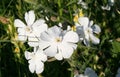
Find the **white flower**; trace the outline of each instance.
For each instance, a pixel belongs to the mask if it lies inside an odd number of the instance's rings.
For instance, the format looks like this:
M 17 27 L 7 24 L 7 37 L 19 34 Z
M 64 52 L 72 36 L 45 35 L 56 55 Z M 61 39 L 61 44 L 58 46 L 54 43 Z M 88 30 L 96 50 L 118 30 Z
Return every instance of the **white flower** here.
M 90 20 L 86 17 L 79 17 L 78 19 L 78 23 L 76 23 L 76 32 L 79 34 L 80 38 L 81 39 L 82 39 L 85 45 L 89 46 L 91 44 L 89 43 L 90 41 L 94 44 L 99 44 L 100 40 L 96 37 L 95 38 L 94 33 L 98 34 L 102 31 L 101 30 L 99 26 L 95 24 L 96 25 L 93 25 L 93 21 L 88 21 Z
M 88 67 L 85 69 L 85 70 L 84 74 L 77 74 L 73 76 L 75 77 L 98 77 L 94 70 Z
M 30 11 L 25 13 L 25 18 L 26 24 L 25 24 L 19 19 L 15 19 L 14 23 L 15 27 L 18 27 L 18 39 L 21 41 L 26 41 L 28 37 L 28 42 L 29 40 L 28 44 L 32 46 L 36 46 L 39 44 L 37 42 L 39 41 L 38 37 L 40 37 L 40 33 L 46 30 L 47 30 L 47 24 L 44 23 L 46 22 L 42 19 L 36 20 L 35 22 L 35 16 L 34 11 Z
M 104 10 L 110 11 L 112 6 L 114 5 L 114 0 L 108 0 L 108 4 L 106 6 L 102 6 L 100 7 Z
M 102 10 L 105 10 L 110 11 L 111 10 L 111 6 L 109 6 L 108 4 L 105 6 L 101 6 Z
M 83 7 L 81 8 L 87 9 L 88 9 L 88 8 L 87 4 L 83 1 L 82 0 L 78 0 L 78 3 L 76 4 L 79 4 Z
M 28 61 L 29 65 L 29 69 L 31 73 L 37 72 L 36 73 L 38 74 L 43 72 L 44 68 L 44 64 L 43 61 L 44 63 L 47 59 L 47 57 L 43 52 L 43 51 L 38 49 L 37 52 L 35 49 L 34 52 L 31 52 L 25 51 L 25 58 L 30 61 Z
M 41 48 L 44 48 L 44 51 L 47 56 L 54 57 L 59 60 L 62 60 L 64 58 L 69 58 L 72 54 L 75 49 L 76 49 L 77 45 L 74 43 L 77 43 L 79 39 L 77 33 L 72 31 L 65 32 L 59 27 L 55 26 L 50 28 L 49 27 L 48 31 L 46 31 L 42 33 L 41 34 L 40 39 L 41 37 L 41 40 L 39 44 L 40 49 Z

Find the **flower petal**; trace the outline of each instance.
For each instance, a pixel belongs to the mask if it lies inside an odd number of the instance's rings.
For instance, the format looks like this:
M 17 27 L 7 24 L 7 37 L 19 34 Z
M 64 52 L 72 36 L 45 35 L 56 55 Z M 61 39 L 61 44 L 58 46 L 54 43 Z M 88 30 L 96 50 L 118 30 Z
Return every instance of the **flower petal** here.
M 96 24 L 92 26 L 93 32 L 97 34 L 99 34 L 101 31 L 100 27 Z
M 39 38 L 38 38 L 34 36 L 30 36 L 32 37 L 28 37 L 28 44 L 33 47 L 35 47 L 39 45 Z
M 33 62 L 29 63 L 29 69 L 31 73 L 34 73 L 35 69 L 35 64 L 36 63 Z
M 48 27 L 44 20 L 40 19 L 38 20 L 34 23 L 32 27 L 33 27 L 34 34 L 38 37 L 40 37 L 40 33 L 47 30 Z
M 82 27 L 83 26 L 84 28 L 88 27 L 89 21 L 90 20 L 86 17 L 80 17 L 78 20 L 78 21 Z
M 56 55 L 57 51 L 57 44 L 56 46 L 53 42 L 50 46 L 51 47 L 46 48 L 44 51 L 44 53 L 48 56 L 52 57 Z
M 18 38 L 18 40 L 25 42 L 27 40 L 27 36 L 25 35 L 20 35 L 19 33 Z
M 26 32 L 24 28 L 18 28 L 17 30 L 20 35 L 26 35 Z
M 59 50 L 59 53 L 56 54 L 55 57 L 57 60 L 62 60 L 63 59 L 62 54 Z
M 36 53 L 36 55 L 39 59 L 40 57 L 40 60 L 45 62 L 47 60 L 47 56 L 43 53 L 43 50 L 39 49 L 38 50 Z
M 51 35 L 50 35 L 48 31 L 44 31 L 46 32 L 42 32 L 40 36 L 40 39 L 44 41 L 48 41 L 48 42 L 53 40 L 55 38 Z
M 88 26 L 91 27 L 93 25 L 93 21 L 92 20 L 90 21 Z
M 63 41 L 76 43 L 79 41 L 79 37 L 77 33 L 72 31 L 68 31 L 70 32 L 67 32 L 63 38 Z
M 48 42 L 40 40 L 39 44 L 39 48 L 42 49 L 44 49 L 50 46 L 51 44 L 51 42 Z
M 28 42 L 28 45 L 32 47 L 40 46 L 38 45 L 40 44 L 36 41 L 34 42 Z
M 32 58 L 33 54 L 33 53 L 26 51 L 25 52 L 25 58 L 28 60 Z
M 45 20 L 41 19 L 38 20 L 37 19 L 33 25 L 32 24 L 33 28 L 36 27 L 41 26 L 41 24 L 45 24 Z
M 65 43 L 61 44 L 60 43 L 59 50 L 60 51 L 61 51 L 63 57 L 66 58 L 70 58 L 74 50 L 73 49 L 69 44 Z
M 28 26 L 30 26 L 34 23 L 35 19 L 35 16 L 34 11 L 31 10 L 31 11 L 25 13 L 25 20 Z
M 55 37 L 60 35 L 62 30 L 60 27 L 54 26 L 50 28 L 49 27 L 48 32 L 49 34 L 54 36 Z
M 36 69 L 35 70 L 37 74 L 38 74 L 42 73 L 44 69 L 42 68 L 44 68 L 44 64 L 42 62 L 38 62 L 37 64 L 36 62 Z
M 22 27 L 22 28 L 26 26 L 21 20 L 17 19 L 15 19 L 14 23 L 15 27 Z
M 90 46 L 90 40 L 88 39 L 84 39 L 83 42 L 86 46 Z
M 90 34 L 90 40 L 91 40 L 93 44 L 99 44 L 100 41 L 99 38 L 96 37 L 92 34 Z

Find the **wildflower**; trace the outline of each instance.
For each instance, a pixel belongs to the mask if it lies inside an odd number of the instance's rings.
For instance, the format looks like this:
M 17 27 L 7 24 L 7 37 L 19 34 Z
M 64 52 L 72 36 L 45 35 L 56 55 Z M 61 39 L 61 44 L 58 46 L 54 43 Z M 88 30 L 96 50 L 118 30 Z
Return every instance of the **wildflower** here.
M 68 31 L 64 32 L 60 27 L 54 26 L 50 28 L 46 31 L 42 33 L 41 34 L 40 38 L 41 40 L 39 44 L 39 47 L 44 49 L 44 51 L 47 56 L 54 57 L 58 60 L 62 60 L 64 58 L 70 58 L 70 57 L 75 49 L 76 49 L 77 45 L 74 43 L 77 43 L 79 39 L 77 33 L 76 33 L 72 31 Z
M 110 11 L 111 10 L 111 6 L 109 6 L 108 3 L 106 6 L 102 6 L 100 7 L 104 10 Z
M 95 24 L 96 25 L 93 25 L 93 21 L 88 21 L 90 20 L 86 17 L 79 17 L 78 22 L 76 25 L 76 32 L 79 34 L 80 40 L 83 40 L 84 44 L 88 46 L 91 44 L 89 43 L 90 41 L 94 44 L 99 44 L 100 40 L 96 37 L 95 38 L 94 33 L 98 34 L 102 31 L 101 30 L 99 26 Z
M 114 5 L 114 0 L 108 0 L 108 4 L 106 6 L 102 6 L 100 7 L 104 10 L 110 11 L 112 6 Z
M 84 1 L 80 0 L 79 0 L 77 4 L 80 4 L 82 8 L 87 9 L 88 9 L 88 7 L 86 3 Z
M 21 41 L 26 41 L 28 39 L 29 42 L 27 43 L 31 46 L 34 46 L 39 44 L 37 42 L 39 41 L 38 37 L 40 37 L 40 33 L 46 30 L 47 30 L 47 24 L 44 23 L 46 22 L 42 19 L 36 20 L 35 22 L 35 16 L 34 11 L 30 11 L 25 13 L 25 18 L 26 24 L 25 24 L 19 19 L 15 19 L 14 24 L 16 28 L 17 26 L 18 30 L 18 39 Z
M 85 70 L 84 74 L 75 74 L 74 77 L 98 77 L 94 70 L 88 67 L 85 69 Z
M 36 73 L 38 74 L 43 72 L 44 68 L 44 64 L 43 61 L 44 63 L 47 59 L 47 56 L 42 52 L 44 51 L 37 49 L 39 50 L 34 49 L 34 52 L 31 52 L 25 51 L 25 57 L 28 61 L 29 65 L 29 69 L 31 73 L 37 72 Z

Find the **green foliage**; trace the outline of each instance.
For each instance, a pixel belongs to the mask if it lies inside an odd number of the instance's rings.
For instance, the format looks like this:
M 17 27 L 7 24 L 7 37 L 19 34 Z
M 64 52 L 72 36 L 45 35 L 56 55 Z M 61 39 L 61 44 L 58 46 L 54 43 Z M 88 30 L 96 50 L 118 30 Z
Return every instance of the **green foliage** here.
M 119 57 L 120 53 L 120 43 L 115 41 L 112 42 L 112 46 L 113 48 L 111 50 L 113 54 L 112 53 L 112 57 L 116 57 L 114 58 Z

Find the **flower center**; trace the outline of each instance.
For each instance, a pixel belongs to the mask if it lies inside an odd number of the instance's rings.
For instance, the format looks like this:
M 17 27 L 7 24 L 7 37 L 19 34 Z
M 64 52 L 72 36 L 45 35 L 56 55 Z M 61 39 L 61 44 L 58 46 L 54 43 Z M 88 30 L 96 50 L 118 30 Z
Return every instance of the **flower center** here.
M 92 29 L 90 28 L 89 27 L 86 31 L 87 35 L 88 34 L 92 33 Z
M 27 26 L 26 26 L 25 30 L 30 33 L 32 32 L 32 31 L 31 27 Z
M 57 42 L 61 42 L 61 38 L 56 38 L 55 41 Z

